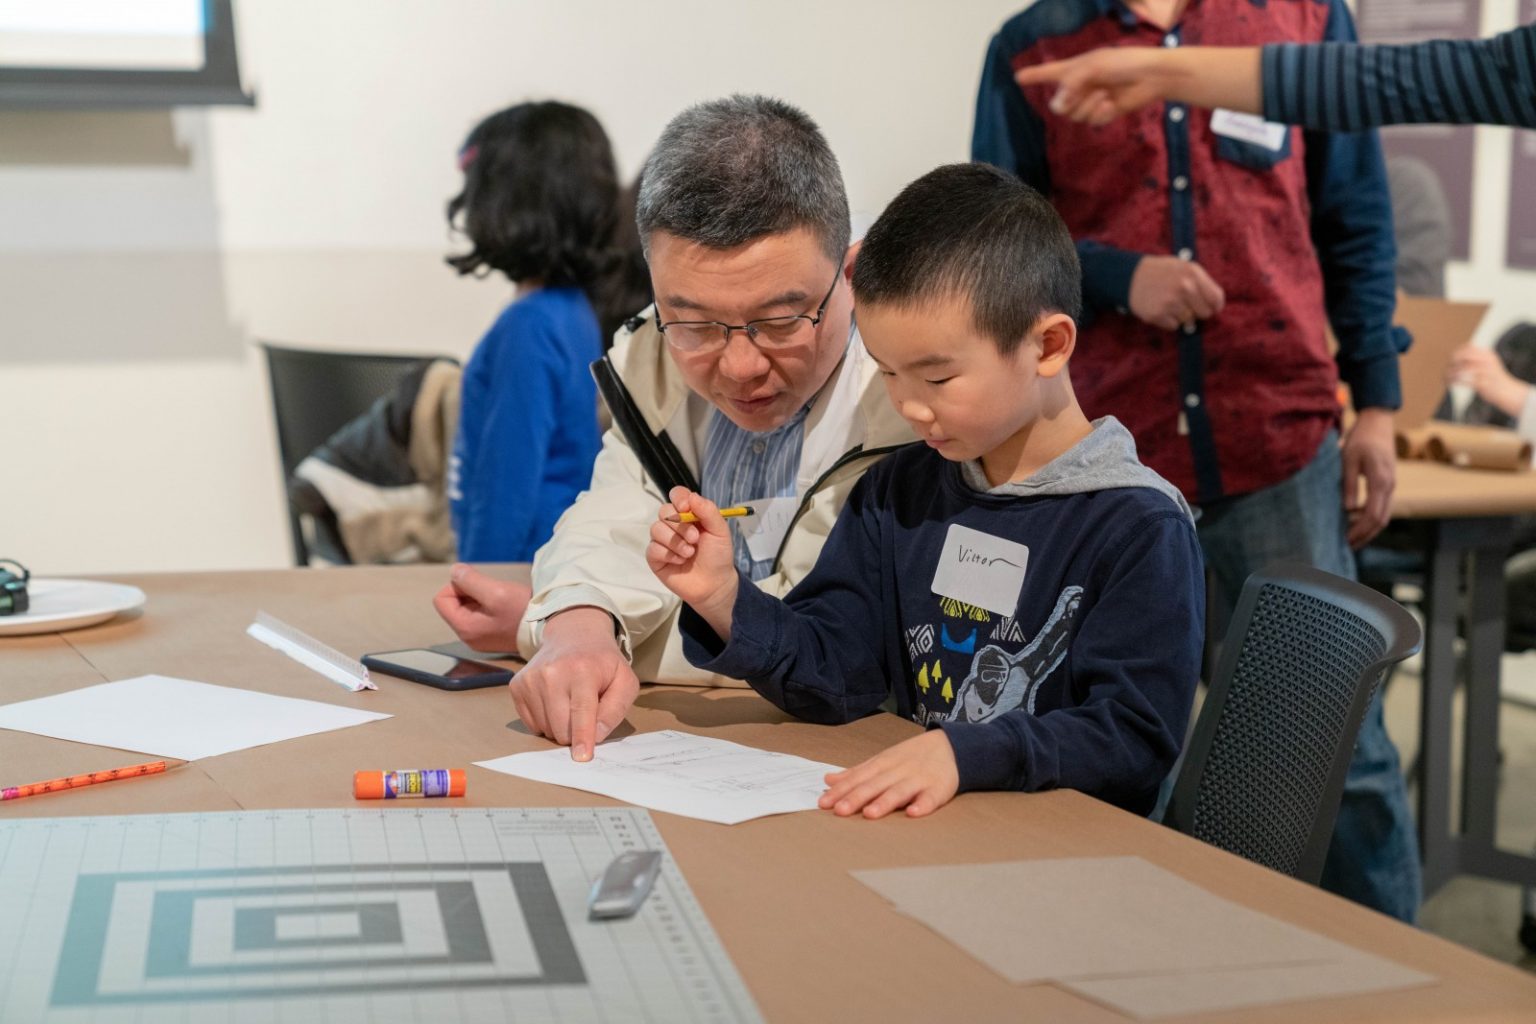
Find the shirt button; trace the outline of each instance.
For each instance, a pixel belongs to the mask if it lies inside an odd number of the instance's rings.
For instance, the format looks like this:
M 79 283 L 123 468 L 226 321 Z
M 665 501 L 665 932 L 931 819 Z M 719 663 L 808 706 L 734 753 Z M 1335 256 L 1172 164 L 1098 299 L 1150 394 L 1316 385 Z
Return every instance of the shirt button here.
M 1189 183 L 1186 176 L 1180 175 L 1174 178 L 1172 183 L 1173 187 L 1176 191 L 1183 191 L 1187 188 Z
M 1163 46 L 1167 48 L 1175 48 L 1179 46 L 1179 40 L 1177 34 L 1170 32 L 1163 37 Z
M 1197 325 L 1193 322 L 1183 324 L 1183 333 L 1188 334 L 1194 334 L 1197 329 Z
M 1185 116 L 1185 111 L 1183 107 L 1179 106 L 1174 106 L 1169 108 L 1167 115 L 1170 121 L 1177 123 L 1182 122 Z
M 1189 261 L 1193 259 L 1193 251 L 1189 248 L 1182 248 L 1177 252 L 1177 256 L 1180 260 Z
M 1199 396 L 1195 394 L 1189 394 L 1185 396 L 1185 403 L 1187 407 L 1192 408 L 1199 406 L 1200 402 Z
M 760 455 L 764 453 L 766 446 L 763 441 L 757 441 L 753 443 L 752 448 L 754 454 Z

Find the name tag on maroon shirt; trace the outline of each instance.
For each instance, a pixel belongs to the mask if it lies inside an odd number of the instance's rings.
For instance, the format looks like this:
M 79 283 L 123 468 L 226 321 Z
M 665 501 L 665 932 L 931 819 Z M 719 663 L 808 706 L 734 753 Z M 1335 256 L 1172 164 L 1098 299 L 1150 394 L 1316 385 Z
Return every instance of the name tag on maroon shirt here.
M 1273 152 L 1278 152 L 1283 144 L 1288 130 L 1286 125 L 1268 121 L 1258 116 L 1220 108 L 1213 112 L 1210 123 L 1211 130 L 1216 134 L 1261 146 Z

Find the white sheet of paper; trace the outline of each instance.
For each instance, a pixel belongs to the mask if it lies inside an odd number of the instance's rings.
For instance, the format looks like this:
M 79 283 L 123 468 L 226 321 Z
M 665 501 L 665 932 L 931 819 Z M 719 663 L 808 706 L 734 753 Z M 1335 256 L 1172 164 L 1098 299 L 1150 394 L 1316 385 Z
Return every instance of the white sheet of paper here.
M 745 503 L 754 509 L 754 516 L 731 520 L 742 535 L 753 559 L 760 561 L 772 558 L 776 555 L 799 506 L 800 498 L 793 496 L 751 500 Z
M 838 767 L 794 756 L 672 730 L 663 730 L 598 745 L 591 762 L 574 762 L 567 748 L 512 755 L 474 764 L 507 774 L 596 793 L 656 810 L 730 825 L 762 816 L 814 809 L 825 787 L 822 776 Z
M 188 760 L 208 757 L 392 717 L 386 714 L 156 675 L 149 675 L 77 689 L 47 697 L 0 706 L 0 727 L 80 742 Z
M 953 523 L 948 530 L 931 586 L 933 593 L 979 607 L 1003 616 L 1011 617 L 1016 613 L 1028 562 L 1029 550 L 1028 546 Z
M 1265 120 L 1257 115 L 1242 113 L 1219 107 L 1213 112 L 1210 123 L 1212 131 L 1216 134 L 1259 145 L 1273 152 L 1279 151 L 1289 130 L 1286 125 Z

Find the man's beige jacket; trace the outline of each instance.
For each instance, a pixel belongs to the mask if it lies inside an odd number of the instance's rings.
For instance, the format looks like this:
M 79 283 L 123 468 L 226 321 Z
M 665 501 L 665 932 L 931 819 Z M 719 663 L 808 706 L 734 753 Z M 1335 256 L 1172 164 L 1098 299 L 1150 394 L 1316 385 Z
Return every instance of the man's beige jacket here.
M 533 595 L 518 636 L 521 654 L 530 658 L 540 644 L 543 621 L 564 609 L 591 605 L 608 611 L 619 625 L 619 639 L 641 681 L 696 685 L 746 685 L 694 669 L 683 656 L 676 624 L 680 603 L 650 571 L 643 554 L 663 496 L 617 429 L 608 429 L 594 467 L 592 483 L 558 521 L 552 538 L 535 556 L 532 575 Z M 881 456 L 915 439 L 909 427 L 890 404 L 876 367 L 854 332 L 844 358 L 815 399 L 807 416 L 797 486 L 799 505 L 775 561 L 774 572 L 757 584 L 766 591 L 780 597 L 807 575 L 855 483 Z M 697 477 L 705 428 L 712 406 L 687 387 L 650 316 L 636 331 L 620 334 L 610 357 L 651 429 L 667 433 Z

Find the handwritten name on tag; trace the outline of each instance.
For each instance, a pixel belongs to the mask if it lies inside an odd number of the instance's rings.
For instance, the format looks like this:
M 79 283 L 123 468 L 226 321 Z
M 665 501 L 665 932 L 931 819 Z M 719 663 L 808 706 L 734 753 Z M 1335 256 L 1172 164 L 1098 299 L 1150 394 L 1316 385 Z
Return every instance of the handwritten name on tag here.
M 799 506 L 799 498 L 792 496 L 763 499 L 757 499 L 745 502 L 753 508 L 754 516 L 731 520 L 744 538 L 752 558 L 756 561 L 771 559 L 776 555 Z
M 1028 562 L 1029 550 L 1027 546 L 956 524 L 949 527 L 931 588 L 934 593 L 980 607 L 1000 615 L 1011 616 L 1016 612 Z
M 1218 109 L 1213 112 L 1210 123 L 1212 132 L 1241 141 L 1259 145 L 1273 152 L 1279 151 L 1289 130 L 1286 125 L 1268 121 L 1256 115 L 1236 112 L 1228 109 Z

